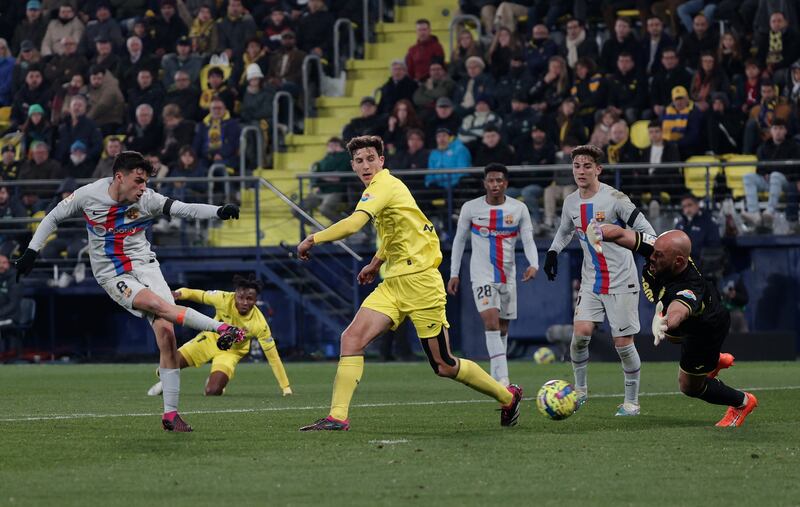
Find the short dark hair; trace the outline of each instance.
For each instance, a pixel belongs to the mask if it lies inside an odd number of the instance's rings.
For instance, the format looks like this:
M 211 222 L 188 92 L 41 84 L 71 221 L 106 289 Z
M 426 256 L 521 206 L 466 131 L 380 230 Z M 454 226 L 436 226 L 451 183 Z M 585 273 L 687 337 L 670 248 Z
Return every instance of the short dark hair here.
M 347 144 L 347 149 L 351 156 L 352 157 L 358 150 L 371 147 L 374 148 L 379 156 L 383 156 L 384 150 L 384 145 L 382 139 L 378 136 L 366 135 L 352 138 Z
M 657 128 L 662 129 L 663 127 L 661 121 L 657 119 L 652 119 L 648 124 L 648 128 Z
M 424 24 L 430 26 L 430 22 L 428 19 L 424 18 L 420 18 L 415 21 L 415 25 Z
M 509 172 L 506 166 L 500 163 L 493 162 L 487 165 L 484 170 L 484 177 L 487 177 L 490 172 L 498 172 L 503 173 L 505 179 L 508 179 L 508 174 Z
M 242 289 L 253 289 L 259 294 L 263 289 L 263 283 L 255 274 L 251 273 L 246 276 L 238 275 L 234 275 L 233 280 L 235 290 Z
M 150 163 L 141 153 L 134 151 L 123 151 L 116 156 L 112 168 L 112 174 L 116 174 L 118 172 L 129 173 L 136 169 L 142 169 L 151 176 L 155 176 L 155 170 Z
M 345 143 L 340 137 L 334 136 L 330 138 L 329 138 L 326 144 L 335 143 L 342 147 L 343 148 L 345 148 Z
M 620 16 L 618 16 L 615 21 L 615 23 L 619 21 L 623 21 L 625 23 L 630 27 L 632 26 L 632 22 L 629 18 Z
M 679 57 L 677 48 L 674 46 L 668 46 L 664 48 L 661 53 L 663 58 L 663 54 L 669 52 L 670 52 L 674 53 L 677 57 L 678 55 Z
M 406 133 L 406 140 L 407 140 L 412 136 L 417 136 L 424 141 L 425 137 L 425 133 L 420 129 L 416 128 L 410 128 Z
M 772 121 L 770 127 L 782 127 L 787 128 L 788 124 L 786 120 L 782 118 L 778 117 L 774 117 Z
M 681 198 L 681 202 L 688 199 L 691 200 L 696 203 L 699 203 L 699 199 L 692 193 L 691 192 L 684 194 Z
M 624 57 L 633 59 L 633 54 L 627 51 L 623 51 L 618 54 L 618 59 Z
M 211 77 L 213 75 L 217 75 L 222 78 L 224 78 L 224 74 L 223 70 L 219 67 L 214 67 L 210 68 L 207 74 L 207 77 Z
M 581 145 L 574 148 L 571 153 L 571 157 L 573 161 L 579 156 L 583 155 L 591 157 L 595 162 L 599 164 L 603 156 L 603 151 L 598 147 L 594 145 L 588 144 L 586 145 Z

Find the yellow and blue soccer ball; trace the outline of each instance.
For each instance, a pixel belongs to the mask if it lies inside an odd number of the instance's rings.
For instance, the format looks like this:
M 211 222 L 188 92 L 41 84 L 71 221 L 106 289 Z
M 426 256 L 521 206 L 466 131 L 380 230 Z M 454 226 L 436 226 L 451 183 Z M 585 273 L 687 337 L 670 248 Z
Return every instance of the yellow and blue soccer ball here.
M 551 348 L 547 347 L 541 347 L 533 354 L 534 361 L 538 364 L 548 364 L 553 363 L 556 359 L 555 353 Z
M 541 387 L 537 395 L 536 400 L 537 407 L 540 413 L 553 420 L 561 420 L 566 418 L 573 414 L 578 408 L 578 397 L 573 385 L 566 381 L 562 380 L 550 380 Z

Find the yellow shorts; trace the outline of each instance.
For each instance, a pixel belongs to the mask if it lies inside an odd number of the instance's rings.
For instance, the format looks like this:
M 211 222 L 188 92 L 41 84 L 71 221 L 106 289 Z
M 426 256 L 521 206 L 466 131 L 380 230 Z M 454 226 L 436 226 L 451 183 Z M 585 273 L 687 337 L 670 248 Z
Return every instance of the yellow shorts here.
M 415 327 L 419 338 L 431 338 L 439 335 L 442 327 L 449 328 L 446 316 L 446 296 L 442 276 L 436 267 L 421 272 L 393 277 L 384 280 L 376 288 L 362 303 L 362 307 L 371 309 L 386 315 L 393 321 L 392 329 L 396 329 L 407 316 L 411 319 Z
M 216 342 L 218 334 L 210 332 L 202 332 L 190 341 L 181 346 L 178 350 L 190 366 L 197 367 L 201 366 L 209 361 L 212 361 L 211 374 L 218 371 L 227 375 L 229 380 L 233 378 L 235 369 L 240 360 L 249 352 L 249 347 L 241 348 L 235 348 L 225 351 L 218 349 Z

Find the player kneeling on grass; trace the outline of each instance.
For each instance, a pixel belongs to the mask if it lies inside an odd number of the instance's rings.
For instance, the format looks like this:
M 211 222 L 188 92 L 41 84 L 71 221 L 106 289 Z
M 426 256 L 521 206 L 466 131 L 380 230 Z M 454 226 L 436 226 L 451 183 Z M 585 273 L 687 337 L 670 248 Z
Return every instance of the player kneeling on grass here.
M 352 215 L 324 230 L 308 236 L 297 248 L 299 259 L 307 260 L 311 249 L 319 243 L 339 240 L 360 230 L 369 220 L 373 220 L 379 237 L 380 248 L 370 263 L 362 269 L 358 276 L 359 283 L 366 284 L 373 282 L 382 264 L 386 264 L 384 279 L 365 300 L 351 323 L 341 335 L 340 359 L 335 379 L 329 416 L 302 428 L 301 431 L 328 430 L 349 430 L 348 414 L 350 402 L 363 373 L 365 348 L 378 336 L 389 329 L 395 329 L 407 316 L 412 320 L 432 368 L 437 375 L 453 379 L 497 400 L 501 405 L 501 426 L 514 426 L 517 422 L 523 390 L 515 385 L 505 387 L 471 361 L 454 357 L 450 351 L 445 308 L 446 298 L 443 280 L 438 268 L 442 258 L 437 234 L 432 224 L 421 211 L 405 184 L 384 168 L 383 141 L 377 136 L 361 136 L 353 139 L 347 144 L 352 167 L 366 188 Z
M 92 272 L 97 281 L 114 301 L 134 315 L 147 318 L 154 330 L 160 354 L 159 370 L 164 392 L 162 426 L 167 431 L 187 432 L 193 430 L 177 413 L 180 388 L 179 355 L 177 351 L 173 323 L 184 325 L 200 331 L 213 331 L 219 334 L 219 342 L 239 342 L 245 338 L 244 330 L 210 318 L 192 309 L 175 305 L 170 289 L 164 279 L 146 236 L 146 231 L 159 216 L 172 216 L 193 219 L 239 219 L 239 208 L 235 205 L 214 206 L 205 204 L 187 204 L 164 196 L 146 187 L 154 171 L 150 163 L 138 152 L 126 151 L 116 156 L 112 169 L 113 175 L 77 189 L 71 196 L 61 201 L 41 222 L 23 255 L 15 261 L 19 277 L 30 273 L 38 253 L 63 220 L 81 217 L 86 221 Z
M 516 319 L 517 311 L 515 245 L 518 237 L 522 239 L 523 249 L 529 265 L 522 277 L 523 283 L 533 279 L 538 271 L 538 254 L 533 237 L 533 227 L 527 207 L 522 202 L 504 195 L 508 185 L 508 169 L 500 163 L 491 163 L 484 168 L 484 184 L 486 195 L 464 203 L 459 215 L 457 232 L 453 242 L 450 279 L 447 285 L 448 293 L 456 295 L 460 283 L 459 274 L 461 260 L 468 235 L 471 239 L 470 277 L 475 304 L 483 321 L 492 377 L 504 385 L 510 385 L 506 354 L 509 321 Z
M 284 396 L 293 394 L 269 326 L 263 314 L 255 305 L 263 288 L 262 282 L 254 277 L 245 278 L 238 275 L 233 278 L 235 292 L 209 291 L 181 288 L 173 292 L 174 299 L 215 306 L 216 313 L 215 318 L 227 320 L 246 331 L 246 339 L 238 343 L 221 343 L 228 349 L 222 350 L 217 346 L 218 334 L 211 332 L 203 332 L 179 348 L 179 365 L 181 369 L 191 366 L 198 367 L 212 361 L 211 373 L 206 383 L 205 394 L 211 396 L 222 395 L 227 384 L 233 378 L 237 363 L 250 352 L 250 338 L 257 338 Z M 163 385 L 160 380 L 148 390 L 148 395 L 155 396 L 162 394 Z
M 657 305 L 652 327 L 656 346 L 665 338 L 681 344 L 679 379 L 680 390 L 688 396 L 699 398 L 709 403 L 729 406 L 725 416 L 715 425 L 722 427 L 739 427 L 758 404 L 756 397 L 749 393 L 731 388 L 715 377 L 720 369 L 731 366 L 733 357 L 729 354 L 720 354 L 721 346 L 728 334 L 730 323 L 730 314 L 722 305 L 715 285 L 703 277 L 690 257 L 691 241 L 684 232 L 676 230 L 666 232 L 657 237 L 614 226 L 592 222 L 587 230 L 587 240 L 595 250 L 602 251 L 605 242 L 616 243 L 645 257 L 647 262 L 643 270 L 642 284 L 646 297 Z

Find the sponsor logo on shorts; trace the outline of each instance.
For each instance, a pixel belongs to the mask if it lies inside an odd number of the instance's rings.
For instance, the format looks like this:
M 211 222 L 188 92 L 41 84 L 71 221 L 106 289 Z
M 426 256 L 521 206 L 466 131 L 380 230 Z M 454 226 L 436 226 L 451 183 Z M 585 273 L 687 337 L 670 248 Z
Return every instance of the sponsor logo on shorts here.
M 116 283 L 116 287 L 121 294 L 126 298 L 130 298 L 132 293 L 132 289 L 130 289 L 124 281 L 120 281 Z
M 681 296 L 693 300 L 691 301 L 695 301 L 697 300 L 696 296 L 693 291 L 686 289 L 688 290 L 683 290 L 677 293 L 677 296 Z

